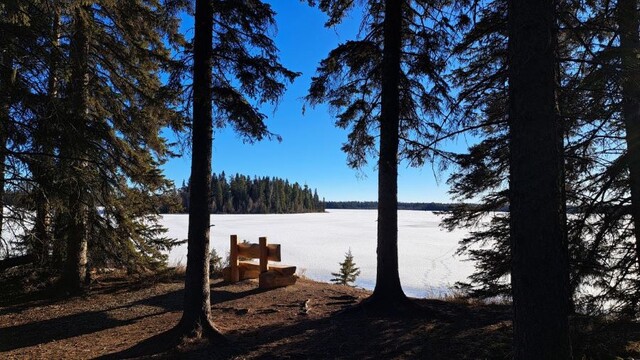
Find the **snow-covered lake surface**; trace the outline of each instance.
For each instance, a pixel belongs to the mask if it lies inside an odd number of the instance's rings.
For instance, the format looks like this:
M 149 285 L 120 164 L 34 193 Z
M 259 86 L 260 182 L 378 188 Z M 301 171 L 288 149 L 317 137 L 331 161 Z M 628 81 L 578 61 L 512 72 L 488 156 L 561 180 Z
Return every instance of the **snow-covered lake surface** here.
M 377 212 L 373 210 L 329 210 L 325 213 L 273 215 L 212 215 L 211 245 L 223 256 L 229 251 L 229 235 L 236 234 L 241 239 L 257 244 L 259 236 L 266 236 L 269 243 L 280 243 L 283 263 L 298 266 L 298 272 L 314 280 L 329 281 L 332 277 L 330 272 L 337 272 L 346 252 L 351 249 L 356 265 L 362 270 L 355 285 L 373 290 L 376 274 L 376 226 Z M 401 283 L 408 296 L 419 297 L 441 295 L 457 281 L 463 281 L 473 272 L 473 264 L 455 255 L 459 240 L 466 236 L 466 231 L 446 232 L 439 227 L 441 217 L 430 212 L 420 211 L 399 211 L 399 268 Z M 188 215 L 164 215 L 161 223 L 169 229 L 168 236 L 179 239 L 187 238 Z M 169 256 L 169 264 L 186 263 L 187 245 L 185 244 L 172 250 Z

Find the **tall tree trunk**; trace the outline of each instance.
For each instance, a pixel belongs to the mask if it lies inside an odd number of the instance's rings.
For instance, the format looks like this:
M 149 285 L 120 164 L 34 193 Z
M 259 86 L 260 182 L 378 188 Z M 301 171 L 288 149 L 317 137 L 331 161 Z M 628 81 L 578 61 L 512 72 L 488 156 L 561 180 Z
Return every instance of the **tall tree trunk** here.
M 211 170 L 213 131 L 211 93 L 213 10 L 211 2 L 207 0 L 196 0 L 193 70 L 193 113 L 192 136 L 192 158 L 190 182 L 187 268 L 185 279 L 185 295 L 183 315 L 178 327 L 190 336 L 211 335 L 217 332 L 210 319 L 209 251 L 210 237 L 210 225 L 209 202 L 211 195 Z
M 636 250 L 636 263 L 640 272 L 640 72 L 638 55 L 640 55 L 640 17 L 637 0 L 619 0 L 617 12 L 620 37 L 620 45 L 622 56 L 622 115 L 626 129 L 627 159 L 629 170 L 629 178 L 631 197 L 631 214 L 633 219 Z
M 556 10 L 555 1 L 509 0 L 509 53 L 510 197 L 510 228 L 512 260 L 512 277 L 514 320 L 514 359 L 571 359 L 568 319 L 569 306 L 568 267 L 565 202 L 563 197 L 564 171 L 562 128 L 556 99 L 557 85 L 556 49 L 557 41 Z
M 50 129 L 52 123 L 57 123 L 57 114 L 56 105 L 58 94 L 58 57 L 60 34 L 60 19 L 57 1 L 52 1 L 53 15 L 51 33 L 51 51 L 49 59 L 49 75 L 47 89 L 47 101 L 45 113 L 40 116 L 34 138 L 38 151 L 42 154 L 35 159 L 32 170 L 34 179 L 36 183 L 35 197 L 36 211 L 34 230 L 34 254 L 38 263 L 42 264 L 47 261 L 52 243 L 51 224 L 51 212 L 49 199 L 50 193 L 48 189 L 51 182 L 50 172 L 53 156 L 53 141 Z
M 11 82 L 11 70 L 13 61 L 11 59 L 9 54 L 10 50 L 2 56 L 2 62 L 0 66 L 2 67 L 1 85 L 0 104 L 0 240 L 2 240 L 2 230 L 4 223 L 4 211 L 5 177 L 5 164 L 7 155 L 8 137 L 8 128 L 10 121 L 10 116 L 9 111 L 11 98 L 10 94 Z
M 62 276 L 62 284 L 68 292 L 75 293 L 83 290 L 87 274 L 86 268 L 87 262 L 87 218 L 88 210 L 85 193 L 84 176 L 86 165 L 84 160 L 85 150 L 82 141 L 70 143 L 73 139 L 67 138 L 68 158 L 74 177 L 70 186 L 68 199 L 69 223 L 67 234 L 67 247 L 66 258 Z M 72 79 L 71 89 L 72 103 L 72 112 L 71 119 L 75 132 L 66 134 L 72 136 L 82 136 L 89 120 L 88 115 L 88 88 L 89 26 L 90 10 L 88 6 L 75 8 L 74 19 L 74 31 L 70 45 L 71 49 Z
M 0 41 L 2 44 L 2 55 L 0 55 L 0 240 L 2 240 L 2 230 L 4 223 L 4 205 L 5 183 L 5 173 L 6 169 L 5 165 L 7 158 L 9 130 L 8 130 L 11 121 L 10 116 L 10 109 L 12 101 L 12 93 L 16 80 L 16 71 L 14 68 L 14 39 L 5 33 Z M 16 2 L 10 1 L 6 5 L 6 21 L 11 22 L 15 22 L 14 15 L 17 11 Z
M 400 107 L 399 88 L 402 23 L 402 8 L 404 1 L 392 0 L 385 0 L 385 17 L 383 22 L 384 40 L 382 67 L 380 138 L 380 144 L 378 170 L 378 212 L 377 235 L 377 269 L 376 284 L 371 299 L 386 307 L 390 307 L 408 301 L 401 287 L 398 269 L 398 256 L 397 179 L 399 136 L 399 125 Z

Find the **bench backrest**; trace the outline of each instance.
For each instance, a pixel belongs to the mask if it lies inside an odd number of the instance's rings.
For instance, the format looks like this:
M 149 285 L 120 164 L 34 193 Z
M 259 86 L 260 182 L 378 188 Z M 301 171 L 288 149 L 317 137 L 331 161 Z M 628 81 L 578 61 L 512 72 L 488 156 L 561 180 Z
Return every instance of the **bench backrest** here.
M 238 239 L 237 235 L 230 235 L 230 257 L 231 279 L 234 282 L 239 281 L 238 262 L 240 256 L 252 259 L 259 258 L 260 272 L 266 272 L 268 268 L 268 260 L 281 262 L 281 249 L 280 244 L 267 244 L 267 237 L 259 237 L 259 244 L 251 243 L 238 243 Z

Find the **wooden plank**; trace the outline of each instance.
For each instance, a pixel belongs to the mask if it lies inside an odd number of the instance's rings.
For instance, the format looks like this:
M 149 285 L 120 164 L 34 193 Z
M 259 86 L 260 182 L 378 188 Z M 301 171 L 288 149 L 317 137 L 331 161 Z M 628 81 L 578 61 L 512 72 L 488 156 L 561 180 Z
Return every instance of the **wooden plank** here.
M 268 251 L 268 260 L 280 262 L 281 260 L 281 245 L 279 244 L 269 244 L 267 245 Z
M 240 269 L 249 270 L 255 270 L 259 271 L 260 269 L 260 265 L 258 262 L 252 261 L 240 261 L 238 265 Z
M 289 276 L 284 276 L 274 271 L 266 271 L 268 272 L 261 273 L 259 277 L 259 288 L 266 289 L 281 287 L 287 286 L 295 284 L 297 280 L 297 276 L 293 275 Z
M 260 246 L 259 244 L 251 243 L 239 243 L 238 245 L 237 243 L 238 255 L 240 256 L 251 259 L 255 259 L 260 258 Z
M 269 251 L 267 247 L 267 238 L 265 237 L 260 237 L 259 239 L 260 257 L 259 255 L 260 261 L 260 272 L 262 273 L 267 271 Z
M 297 268 L 294 266 L 278 264 L 270 264 L 269 263 L 268 268 L 270 271 L 274 271 L 284 276 L 289 276 L 294 275 L 295 272 Z
M 260 244 L 252 243 L 239 243 L 237 246 L 239 256 L 251 259 L 260 259 Z M 268 260 L 273 261 L 281 261 L 281 248 L 280 244 L 267 244 L 268 254 Z
M 231 235 L 230 238 L 230 282 L 238 282 L 240 278 L 238 266 L 238 239 L 237 235 Z

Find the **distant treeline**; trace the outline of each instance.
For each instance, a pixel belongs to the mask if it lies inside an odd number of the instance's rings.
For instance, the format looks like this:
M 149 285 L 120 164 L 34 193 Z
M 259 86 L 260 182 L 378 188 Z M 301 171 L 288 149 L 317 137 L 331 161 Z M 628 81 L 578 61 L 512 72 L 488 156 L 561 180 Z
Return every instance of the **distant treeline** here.
M 379 203 L 375 201 L 327 201 L 325 205 L 327 209 L 377 209 Z M 412 210 L 435 211 L 448 211 L 456 204 L 442 203 L 436 203 L 432 202 L 428 203 L 401 203 L 398 204 L 398 210 Z
M 253 177 L 237 174 L 233 176 L 227 176 L 223 171 L 220 175 L 213 174 L 211 183 L 212 195 L 210 206 L 210 213 L 221 214 L 253 214 L 323 212 L 325 208 L 324 201 L 320 199 L 316 190 L 312 190 L 305 184 L 291 183 L 287 180 L 275 177 Z M 181 187 L 177 189 L 172 193 L 165 195 L 165 201 L 160 209 L 160 213 L 187 213 L 189 209 L 189 183 L 183 183 Z

